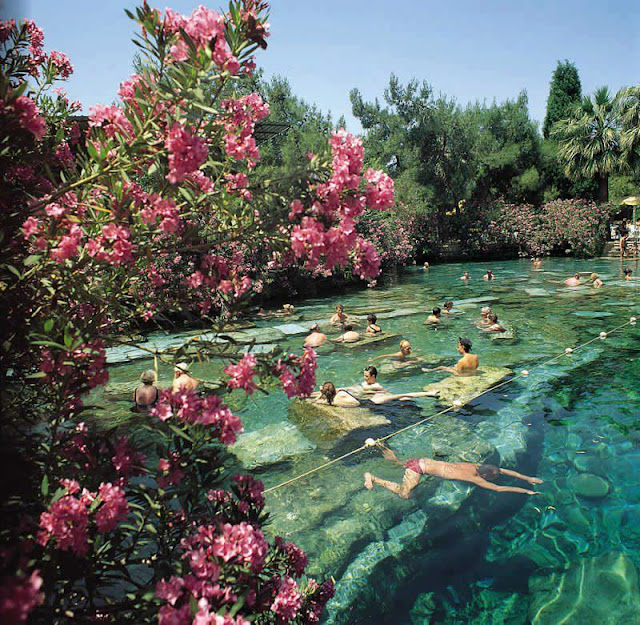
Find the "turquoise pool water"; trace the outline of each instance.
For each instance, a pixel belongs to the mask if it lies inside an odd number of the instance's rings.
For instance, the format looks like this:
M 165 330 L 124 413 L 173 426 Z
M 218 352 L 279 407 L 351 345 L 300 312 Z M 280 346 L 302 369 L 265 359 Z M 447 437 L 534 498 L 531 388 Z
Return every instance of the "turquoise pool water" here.
M 640 331 L 633 325 L 540 368 L 538 364 L 640 314 L 640 282 L 622 282 L 619 261 L 546 260 L 541 270 L 533 270 L 529 261 L 440 265 L 425 271 L 413 268 L 386 279 L 382 287 L 298 303 L 293 320 L 259 320 L 256 325 L 292 332 L 316 319 L 328 319 L 338 301 L 349 310 L 387 311 L 378 315 L 383 331 L 401 336 L 388 343 L 322 352 L 316 379 L 346 386 L 362 381 L 362 369 L 380 354 L 396 351 L 399 338 L 409 338 L 415 351 L 434 364 L 455 364 L 457 337 L 469 336 L 482 367 L 509 367 L 515 374 L 514 381 L 464 406 L 389 440 L 399 457 L 431 456 L 452 461 L 489 461 L 544 479 L 540 497 L 492 492 L 426 477 L 407 502 L 378 487 L 371 492 L 362 488 L 365 470 L 387 479 L 402 480 L 402 469 L 384 461 L 376 450 L 366 450 L 302 480 L 267 494 L 271 532 L 287 536 L 309 551 L 311 574 L 336 578 L 337 592 L 324 615 L 326 623 L 422 624 L 427 623 L 639 623 L 640 597 L 636 568 L 640 566 Z M 353 418 L 359 422 L 337 425 L 303 407 L 292 408 L 283 393 L 274 389 L 268 396 L 255 395 L 237 405 L 246 430 L 235 451 L 240 461 L 271 487 L 360 446 L 365 438 L 383 436 L 440 410 L 443 405 L 430 398 L 373 407 Z M 399 375 L 383 374 L 378 379 L 391 392 L 410 392 L 443 379 L 447 374 L 416 369 Z M 482 305 L 490 304 L 503 324 L 516 328 L 516 341 L 494 341 L 474 327 Z M 432 328 L 423 325 L 428 310 L 450 298 L 461 315 Z M 596 271 L 607 285 L 602 289 L 564 287 L 560 282 L 577 271 Z M 149 361 L 137 361 L 112 367 L 112 384 L 135 380 Z M 270 338 L 299 353 L 304 334 L 275 334 Z M 194 374 L 207 379 L 220 369 L 220 363 L 194 364 Z M 125 416 L 127 402 L 109 400 L 109 413 Z M 497 279 L 488 283 L 480 279 L 490 266 Z M 150 337 L 160 346 L 180 337 Z M 465 268 L 472 272 L 469 284 L 458 280 Z M 161 370 L 161 381 L 170 379 L 170 370 Z M 500 484 L 518 484 L 502 476 Z

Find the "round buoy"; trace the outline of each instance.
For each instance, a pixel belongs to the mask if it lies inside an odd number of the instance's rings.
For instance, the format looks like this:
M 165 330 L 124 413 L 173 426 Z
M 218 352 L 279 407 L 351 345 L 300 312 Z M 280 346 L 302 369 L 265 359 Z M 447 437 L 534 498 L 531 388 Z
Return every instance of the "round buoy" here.
M 607 332 L 603 331 L 601 331 L 599 337 L 600 335 L 600 339 L 606 339 L 607 337 Z
M 459 408 L 463 405 L 461 400 L 457 399 L 453 401 L 453 405 L 455 408 Z
M 521 375 L 526 377 L 527 376 L 529 375 L 529 371 L 525 369 L 526 370 L 522 370 Z
M 366 447 L 370 447 L 375 446 L 376 442 L 373 438 L 367 438 L 364 443 Z
M 566 355 L 567 354 L 569 354 L 573 353 L 573 348 L 569 347 L 568 346 L 565 350 Z

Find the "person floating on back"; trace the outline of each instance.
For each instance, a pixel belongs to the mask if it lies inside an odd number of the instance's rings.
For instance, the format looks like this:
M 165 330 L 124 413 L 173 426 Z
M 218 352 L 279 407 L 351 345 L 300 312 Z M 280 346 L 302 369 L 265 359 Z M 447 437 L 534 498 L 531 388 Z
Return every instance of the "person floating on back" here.
M 526 476 L 511 470 L 502 469 L 493 465 L 483 465 L 466 462 L 449 462 L 439 461 L 428 458 L 414 458 L 404 462 L 400 461 L 392 450 L 377 442 L 377 444 L 382 450 L 382 454 L 385 459 L 405 467 L 404 477 L 402 483 L 398 483 L 381 479 L 368 472 L 364 473 L 364 487 L 371 491 L 374 485 L 378 485 L 386 489 L 404 499 L 410 498 L 412 492 L 419 483 L 422 475 L 429 475 L 448 480 L 454 480 L 468 482 L 486 489 L 501 492 L 508 492 L 535 495 L 540 493 L 529 489 L 494 484 L 493 481 L 501 474 L 516 478 L 534 484 L 539 484 L 543 482 L 540 478 Z
M 575 273 L 573 277 L 568 278 L 564 281 L 564 285 L 572 287 L 581 285 L 580 279 L 580 275 L 579 273 Z
M 434 368 L 422 368 L 423 372 L 446 371 L 458 375 L 474 375 L 477 371 L 479 363 L 479 357 L 471 353 L 472 345 L 470 339 L 462 337 L 458 339 L 457 350 L 462 356 L 454 367 L 439 366 Z

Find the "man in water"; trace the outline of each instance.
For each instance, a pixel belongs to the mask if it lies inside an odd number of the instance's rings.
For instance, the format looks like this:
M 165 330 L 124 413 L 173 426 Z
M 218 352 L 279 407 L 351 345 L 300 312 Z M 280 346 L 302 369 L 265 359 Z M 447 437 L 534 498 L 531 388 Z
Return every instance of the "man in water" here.
M 182 362 L 174 366 L 174 377 L 172 385 L 172 391 L 175 393 L 182 391 L 190 391 L 195 390 L 198 385 L 198 380 L 190 376 L 189 371 L 189 364 Z
M 335 313 L 331 318 L 329 324 L 336 326 L 344 326 L 347 321 L 348 317 L 344 312 L 344 307 L 342 304 L 338 304 L 335 309 Z
M 376 357 L 372 360 L 376 360 L 384 358 L 388 358 L 399 367 L 405 364 L 415 363 L 424 361 L 423 357 L 416 356 L 412 356 L 412 347 L 408 339 L 402 339 L 399 344 L 400 351 L 392 354 L 384 354 Z
M 456 316 L 460 313 L 453 312 L 453 302 L 449 300 L 445 301 L 443 305 L 442 314 L 450 315 L 452 316 Z
M 373 366 L 369 366 L 364 369 L 364 380 L 360 385 L 339 389 L 360 400 L 369 399 L 372 403 L 379 404 L 384 404 L 396 400 L 406 401 L 418 397 L 433 397 L 437 395 L 437 391 L 424 391 L 394 394 L 386 390 L 377 380 L 377 369 Z
M 486 274 L 483 277 L 484 280 L 489 281 L 493 280 L 495 277 L 491 269 L 488 269 Z
M 595 288 L 600 288 L 604 286 L 604 282 L 600 279 L 596 273 L 592 273 L 590 276 L 590 280 L 592 281 L 592 286 Z
M 621 223 L 618 227 L 618 231 L 620 238 L 620 256 L 621 260 L 625 255 L 626 247 L 627 239 L 628 241 L 629 232 L 626 219 L 623 219 Z
M 493 465 L 482 465 L 465 462 L 449 462 L 439 461 L 428 458 L 414 458 L 404 462 L 400 461 L 392 451 L 380 443 L 376 443 L 382 450 L 382 454 L 385 459 L 404 467 L 405 471 L 403 482 L 399 483 L 381 479 L 367 472 L 364 475 L 364 485 L 369 491 L 376 484 L 386 489 L 404 499 L 410 498 L 412 492 L 419 483 L 422 475 L 429 475 L 448 480 L 454 480 L 468 482 L 486 489 L 501 492 L 509 492 L 533 495 L 540 494 L 535 491 L 518 487 L 500 486 L 492 482 L 501 474 L 516 478 L 534 484 L 539 484 L 543 481 L 538 478 L 526 476 L 510 470 L 500 468 Z
M 465 281 L 469 281 L 470 279 L 469 273 L 468 271 L 464 271 L 463 274 L 464 275 L 460 277 L 460 280 Z
M 441 321 L 441 315 L 442 313 L 440 308 L 436 306 L 433 308 L 432 313 L 425 321 L 424 324 L 430 325 L 437 324 Z
M 306 337 L 304 343 L 304 347 L 308 347 L 315 348 L 319 347 L 324 344 L 327 340 L 327 336 L 321 332 L 317 323 L 316 323 L 311 326 L 310 330 L 310 334 Z
M 581 284 L 580 281 L 580 274 L 575 272 L 574 276 L 569 278 L 564 281 L 564 284 L 571 287 L 579 286 Z
M 488 326 L 481 329 L 485 332 L 506 332 L 505 328 L 498 322 L 498 317 L 496 313 L 492 312 L 488 314 L 487 318 L 489 322 Z
M 333 342 L 353 343 L 360 340 L 360 334 L 356 331 L 354 331 L 352 324 L 346 324 L 344 327 L 344 332 L 341 336 L 336 339 L 332 339 Z
M 458 341 L 457 348 L 458 353 L 462 356 L 455 366 L 453 367 L 440 366 L 435 368 L 423 368 L 423 372 L 442 371 L 446 371 L 458 375 L 474 375 L 477 371 L 479 364 L 479 357 L 471 353 L 472 345 L 470 339 L 461 337 Z
M 632 275 L 632 270 L 628 268 L 625 268 L 623 274 L 624 272 L 624 280 L 626 281 L 630 281 L 635 280 Z

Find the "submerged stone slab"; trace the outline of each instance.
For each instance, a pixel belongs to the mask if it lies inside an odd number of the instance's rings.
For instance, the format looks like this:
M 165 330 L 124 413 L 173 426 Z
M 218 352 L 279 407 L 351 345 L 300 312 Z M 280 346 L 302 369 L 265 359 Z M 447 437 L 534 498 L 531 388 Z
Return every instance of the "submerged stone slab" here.
M 613 313 L 602 311 L 575 311 L 571 313 L 577 317 L 586 318 L 591 318 L 595 319 L 608 317 L 613 316 Z
M 378 320 L 383 319 L 389 319 L 406 316 L 409 316 L 417 314 L 422 314 L 425 312 L 421 309 L 417 308 L 400 308 L 394 310 L 390 312 L 385 313 L 377 314 Z
M 294 323 L 287 323 L 273 326 L 273 328 L 279 331 L 288 336 L 304 334 L 308 333 L 310 326 L 308 327 L 305 325 Z
M 383 332 L 379 334 L 368 336 L 361 334 L 359 340 L 354 342 L 334 342 L 337 347 L 349 349 L 358 349 L 367 346 L 400 339 L 400 335 L 396 333 L 387 333 Z
M 552 295 L 551 292 L 543 288 L 524 288 L 524 292 L 533 297 L 544 297 Z
M 599 476 L 592 473 L 581 473 L 570 477 L 567 481 L 568 487 L 578 496 L 589 499 L 600 499 L 606 497 L 610 490 L 610 486 L 607 480 Z
M 326 448 L 330 447 L 339 439 L 353 430 L 387 425 L 391 422 L 382 415 L 373 413 L 370 409 L 360 406 L 349 408 L 338 407 L 298 400 L 293 400 L 289 406 L 289 419 L 295 423 L 303 434 L 317 445 Z
M 529 617 L 531 625 L 585 624 L 621 624 L 638 625 L 640 621 L 640 595 L 637 571 L 633 561 L 622 553 L 609 553 L 595 558 L 585 559 L 561 572 L 555 572 L 550 575 L 529 578 L 529 589 L 531 597 L 529 611 Z
M 399 377 L 405 375 L 414 375 L 422 373 L 422 367 L 432 367 L 444 364 L 451 361 L 451 357 L 440 355 L 428 354 L 420 357 L 423 360 L 395 361 L 387 361 L 377 367 L 379 376 L 387 378 L 390 377 Z
M 497 342 L 513 343 L 517 341 L 517 335 L 515 327 L 506 327 L 504 332 L 494 332 L 488 333 L 490 340 Z
M 507 368 L 485 366 L 479 368 L 477 374 L 473 376 L 458 376 L 452 375 L 439 382 L 430 384 L 423 387 L 424 391 L 438 391 L 438 401 L 446 404 L 450 404 L 457 400 L 465 403 L 478 394 L 490 388 L 509 376 L 513 375 L 513 371 Z
M 254 342 L 257 344 L 261 344 L 277 342 L 282 340 L 286 337 L 285 333 L 275 328 L 265 327 L 267 328 L 257 328 L 239 331 L 237 332 L 225 332 L 224 334 L 232 338 L 236 343 L 243 344 L 248 344 Z
M 392 307 L 381 307 L 373 304 L 369 307 L 351 309 L 346 312 L 350 315 L 358 315 L 367 316 L 370 314 L 375 314 L 377 317 L 378 315 L 393 312 L 395 309 Z
M 259 430 L 241 434 L 234 445 L 230 447 L 230 451 L 238 458 L 247 469 L 253 469 L 259 466 L 269 465 L 284 461 L 292 457 L 307 453 L 316 447 L 297 429 L 296 425 L 286 422 L 271 424 Z

